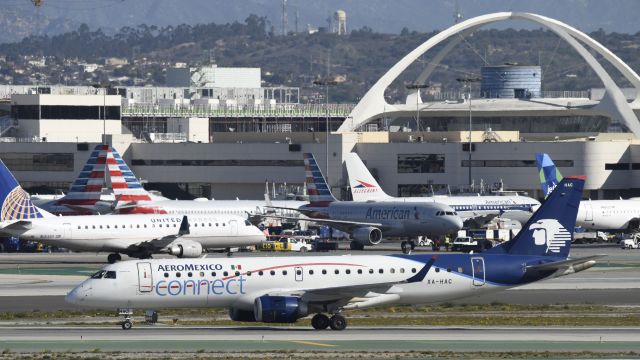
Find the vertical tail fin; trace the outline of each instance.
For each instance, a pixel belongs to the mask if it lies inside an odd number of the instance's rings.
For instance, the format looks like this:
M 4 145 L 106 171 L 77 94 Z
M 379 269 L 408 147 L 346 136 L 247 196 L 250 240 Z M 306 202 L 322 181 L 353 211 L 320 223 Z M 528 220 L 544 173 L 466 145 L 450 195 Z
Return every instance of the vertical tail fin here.
M 1 160 L 0 163 L 0 202 L 1 206 L 0 213 L 0 221 L 28 219 L 39 218 L 43 217 L 38 208 L 34 206 L 30 199 L 29 194 L 21 188 L 14 176 Z
M 544 153 L 536 153 L 536 160 L 541 184 L 541 188 L 546 197 L 555 189 L 558 184 L 562 179 L 562 175 L 561 174 L 548 154 Z
M 326 207 L 330 203 L 336 201 L 336 200 L 330 191 L 325 179 L 312 153 L 305 153 L 303 154 L 305 169 L 305 174 L 307 189 L 309 196 L 310 206 L 315 207 Z
M 349 153 L 345 155 L 345 161 L 350 185 L 352 196 L 354 201 L 381 200 L 389 199 L 390 197 L 383 191 L 378 183 L 369 171 L 356 153 Z
M 111 147 L 111 153 L 115 163 L 113 164 L 109 161 L 110 180 L 115 196 L 121 201 L 151 201 L 151 195 L 145 190 L 140 182 L 115 148 Z
M 562 257 L 568 258 L 573 230 L 574 229 L 585 180 L 584 177 L 565 177 L 551 193 L 548 198 L 532 216 L 515 238 L 488 251 L 490 253 L 506 253 L 518 255 L 530 255 Z
M 109 145 L 97 145 L 91 154 L 85 165 L 72 185 L 67 195 L 57 201 L 59 205 L 94 205 L 100 200 L 103 187 L 112 188 L 115 196 L 121 201 L 151 200 L 149 195 L 132 172 L 116 150 Z

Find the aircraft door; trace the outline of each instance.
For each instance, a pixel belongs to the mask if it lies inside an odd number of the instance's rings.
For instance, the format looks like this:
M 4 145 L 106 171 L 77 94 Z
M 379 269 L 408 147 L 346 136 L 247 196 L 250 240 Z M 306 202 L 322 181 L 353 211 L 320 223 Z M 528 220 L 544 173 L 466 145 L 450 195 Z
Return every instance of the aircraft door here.
M 63 223 L 63 237 L 68 239 L 72 238 L 72 228 L 70 223 Z
M 230 220 L 229 224 L 230 226 L 231 235 L 237 235 L 238 233 L 238 225 L 237 220 Z
M 142 262 L 137 264 L 138 270 L 139 289 L 138 289 L 140 293 L 149 293 L 152 291 L 153 287 L 152 275 L 151 264 L 148 262 Z
M 483 286 L 485 283 L 485 274 L 484 259 L 480 257 L 471 258 L 472 271 L 473 281 L 473 286 Z
M 584 201 L 586 202 L 581 202 L 581 204 L 584 203 L 585 209 L 585 221 L 593 221 L 593 210 L 592 205 L 590 201 Z
M 294 272 L 295 270 L 295 279 L 298 283 L 299 282 L 303 281 L 303 268 L 301 267 L 295 267 Z

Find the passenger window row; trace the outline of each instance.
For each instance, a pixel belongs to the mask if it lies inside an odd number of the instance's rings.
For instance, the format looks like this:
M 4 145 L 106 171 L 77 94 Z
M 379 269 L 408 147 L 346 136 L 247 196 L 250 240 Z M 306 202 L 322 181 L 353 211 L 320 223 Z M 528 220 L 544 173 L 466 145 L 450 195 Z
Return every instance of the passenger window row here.
M 230 275 L 228 271 L 221 272 L 222 277 L 226 277 Z M 396 268 L 390 268 L 388 273 L 395 274 L 396 272 Z M 398 273 L 405 274 L 405 268 L 398 268 Z M 364 274 L 363 269 L 358 269 L 354 272 L 358 274 Z M 270 270 L 269 273 L 271 276 L 275 276 L 277 272 L 274 270 Z M 315 273 L 314 269 L 309 269 L 308 272 L 309 275 L 314 275 Z M 257 271 L 257 275 L 261 276 L 265 275 L 265 271 Z M 370 268 L 368 271 L 369 274 L 373 274 L 376 272 L 375 269 Z M 182 276 L 181 272 L 176 272 L 175 275 L 176 278 L 180 278 Z M 348 275 L 352 273 L 351 269 L 347 269 L 343 272 Z M 194 276 L 193 272 L 189 272 L 185 275 L 190 278 Z M 288 275 L 288 270 L 282 270 L 281 273 L 284 276 Z M 233 272 L 233 276 L 239 276 L 242 274 L 238 271 Z M 380 274 L 384 274 L 384 269 L 379 267 L 378 272 Z M 334 274 L 339 275 L 341 271 L 338 269 L 334 269 Z M 325 275 L 329 272 L 325 269 L 320 270 L 323 275 Z M 248 276 L 252 276 L 252 271 L 247 271 L 244 275 Z M 411 273 L 416 273 L 418 269 L 414 268 L 410 268 Z M 166 271 L 164 274 L 164 278 L 169 278 L 170 274 Z M 211 274 L 212 277 L 217 277 L 218 273 L 213 271 Z M 296 275 L 302 275 L 302 270 L 296 270 Z M 201 278 L 205 277 L 205 273 L 200 271 L 199 275 Z M 436 271 L 439 272 L 439 268 L 436 268 Z
M 84 225 L 84 229 L 112 229 L 110 228 L 117 229 L 127 229 L 127 226 L 128 225 Z M 144 225 L 136 224 L 135 228 L 155 228 L 156 224 L 150 224 L 152 226 L 147 226 L 147 224 L 142 224 Z M 164 228 L 165 227 L 177 227 L 177 224 L 173 224 L 164 224 Z M 133 224 L 129 224 L 128 226 L 129 230 L 134 228 Z M 163 227 L 163 224 L 158 224 L 156 225 L 160 228 Z M 78 224 L 77 229 L 81 230 L 82 226 Z

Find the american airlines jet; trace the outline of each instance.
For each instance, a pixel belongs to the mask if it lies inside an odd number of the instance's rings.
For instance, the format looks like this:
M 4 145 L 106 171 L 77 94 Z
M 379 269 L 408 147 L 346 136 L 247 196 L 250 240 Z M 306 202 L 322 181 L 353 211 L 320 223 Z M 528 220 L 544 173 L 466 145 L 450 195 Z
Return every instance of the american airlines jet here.
M 640 200 L 589 200 L 581 201 L 577 216 L 577 226 L 592 230 L 596 230 L 631 231 L 636 232 L 640 231 Z M 548 154 L 544 153 L 537 153 L 536 157 L 541 185 L 543 193 L 547 196 L 552 192 L 562 179 L 561 174 Z
M 518 221 L 522 223 L 526 222 L 534 211 L 540 206 L 540 202 L 532 198 L 525 196 L 447 196 L 421 197 L 391 197 L 385 193 L 356 153 L 349 153 L 344 156 L 352 195 L 354 201 L 373 201 L 384 202 L 389 201 L 420 202 L 435 202 L 445 204 L 453 208 L 464 221 L 471 220 L 481 223 L 485 223 L 498 216 Z
M 144 189 L 140 182 L 115 148 L 109 145 L 97 145 L 78 176 L 71 186 L 67 195 L 62 198 L 42 204 L 45 210 L 56 214 L 73 215 L 92 213 L 145 214 L 194 215 L 232 214 L 244 217 L 254 222 L 263 215 L 275 212 L 268 206 L 275 206 L 283 208 L 296 208 L 308 203 L 303 201 L 288 200 L 284 201 L 272 200 L 209 200 L 204 198 L 193 200 L 172 200 L 151 193 Z M 277 215 L 295 216 L 299 213 L 292 210 L 276 210 Z
M 408 203 L 399 201 L 379 203 L 368 203 L 345 201 L 337 201 L 332 194 L 313 155 L 305 152 L 304 158 L 306 182 L 310 203 L 295 210 L 299 211 L 317 223 L 327 225 L 350 234 L 353 239 L 350 245 L 352 250 L 362 250 L 365 246 L 378 245 L 384 237 L 401 237 L 416 238 L 420 236 L 438 236 L 455 233 L 462 227 L 462 222 L 453 209 L 446 205 L 438 203 Z M 401 242 L 401 247 L 404 253 L 410 253 L 415 247 L 415 243 L 411 240 Z
M 575 225 L 576 214 L 584 183 L 582 178 L 565 178 L 514 239 L 480 254 L 454 254 L 305 256 L 258 258 L 225 258 L 134 260 L 106 266 L 69 292 L 65 299 L 70 303 L 93 308 L 118 309 L 125 317 L 120 326 L 126 330 L 132 328 L 131 315 L 134 309 L 213 307 L 228 308 L 231 320 L 270 323 L 291 323 L 314 313 L 311 322 L 314 329 L 344 330 L 348 321 L 341 313 L 345 310 L 397 304 L 422 304 L 447 301 L 499 291 L 588 269 L 594 265 L 596 256 L 574 259 L 568 259 L 571 242 L 571 230 Z
M 20 186 L 5 165 L 0 161 L 0 234 L 35 241 L 76 251 L 111 252 L 107 259 L 109 263 L 121 260 L 120 253 L 139 258 L 148 258 L 155 253 L 166 253 L 180 257 L 198 257 L 203 253 L 203 249 L 220 249 L 258 244 L 265 239 L 264 234 L 247 220 L 237 215 L 204 214 L 187 216 L 153 214 L 117 215 L 55 216 L 34 206 L 28 195 Z

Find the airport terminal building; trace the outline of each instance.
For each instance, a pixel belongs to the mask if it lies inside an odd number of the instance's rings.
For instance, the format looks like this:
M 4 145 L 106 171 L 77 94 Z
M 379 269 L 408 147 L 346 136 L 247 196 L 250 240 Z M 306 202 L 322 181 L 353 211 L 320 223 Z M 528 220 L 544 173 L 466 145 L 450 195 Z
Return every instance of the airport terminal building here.
M 547 151 L 564 175 L 587 175 L 585 195 L 592 199 L 640 197 L 640 98 L 640 77 L 612 53 L 581 32 L 557 21 L 551 29 L 562 37 L 574 37 L 601 54 L 627 78 L 634 88 L 620 90 L 589 53 L 580 53 L 602 80 L 604 88 L 585 91 L 542 91 L 540 67 L 509 64 L 482 68 L 481 86 L 468 87 L 457 93 L 421 93 L 419 89 L 409 92 L 405 103 L 387 104 L 383 89 L 423 53 L 443 41 L 462 31 L 496 21 L 517 18 L 547 26 L 548 19 L 531 14 L 499 13 L 472 19 L 448 28 L 399 61 L 355 104 L 300 104 L 298 88 L 249 88 L 137 87 L 100 89 L 61 86 L 39 87 L 0 85 L 0 153 L 3 160 L 27 190 L 55 189 L 65 191 L 83 166 L 95 144 L 106 141 L 112 144 L 149 188 L 160 190 L 168 197 L 203 197 L 221 199 L 263 199 L 266 182 L 279 184 L 277 192 L 300 192 L 304 181 L 303 152 L 313 152 L 322 168 L 336 197 L 346 199 L 349 192 L 343 158 L 346 153 L 357 152 L 388 194 L 396 196 L 414 196 L 464 188 L 487 192 L 495 183 L 502 183 L 506 189 L 525 191 L 533 197 L 542 198 L 534 154 Z M 425 83 L 434 68 L 428 66 L 415 83 Z M 447 44 L 435 58 L 441 60 L 452 47 Z

